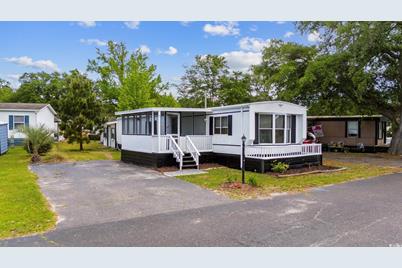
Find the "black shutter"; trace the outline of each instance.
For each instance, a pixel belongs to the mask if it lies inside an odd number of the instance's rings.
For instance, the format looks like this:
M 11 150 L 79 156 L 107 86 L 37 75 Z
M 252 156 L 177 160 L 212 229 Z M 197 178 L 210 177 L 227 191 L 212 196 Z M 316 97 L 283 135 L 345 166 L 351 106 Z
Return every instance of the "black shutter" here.
M 296 115 L 291 115 L 291 143 L 296 143 Z
M 259 114 L 257 113 L 255 113 L 255 138 L 253 142 L 254 144 L 258 144 L 259 142 Z
M 232 115 L 228 115 L 228 135 L 230 135 L 231 137 L 232 133 Z
M 209 135 L 213 135 L 213 118 L 211 115 L 209 118 Z
M 361 138 L 361 120 L 358 120 L 358 138 Z
M 348 133 L 347 129 L 348 125 L 348 121 L 345 121 L 345 137 L 348 137 Z

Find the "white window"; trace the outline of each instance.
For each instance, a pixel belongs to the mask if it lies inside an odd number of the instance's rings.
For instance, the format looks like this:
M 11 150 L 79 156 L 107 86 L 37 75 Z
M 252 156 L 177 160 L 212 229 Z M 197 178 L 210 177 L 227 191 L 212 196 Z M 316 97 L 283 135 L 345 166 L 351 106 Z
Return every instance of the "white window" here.
M 20 129 L 25 126 L 25 116 L 15 116 L 17 115 L 13 116 L 13 122 L 14 124 L 13 129 L 19 130 Z
M 228 116 L 222 116 L 220 117 L 214 117 L 214 134 L 228 134 Z
M 259 114 L 258 135 L 259 141 L 257 142 L 264 144 L 264 143 L 269 144 L 276 144 L 291 143 L 291 134 L 292 124 L 291 115 L 273 114 Z
M 285 116 L 283 115 L 275 115 L 275 143 L 284 143 L 285 141 Z
M 259 143 L 273 143 L 273 134 L 272 136 L 273 130 L 273 122 L 272 117 L 274 117 L 270 114 L 260 114 L 259 117 Z
M 358 135 L 359 129 L 359 125 L 358 121 L 347 121 L 347 137 L 357 137 Z

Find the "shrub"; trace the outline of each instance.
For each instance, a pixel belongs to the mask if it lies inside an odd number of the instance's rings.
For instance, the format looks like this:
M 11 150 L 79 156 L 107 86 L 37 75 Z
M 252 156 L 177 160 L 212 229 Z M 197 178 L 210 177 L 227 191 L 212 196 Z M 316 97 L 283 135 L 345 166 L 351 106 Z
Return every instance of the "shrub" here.
M 272 170 L 273 172 L 282 173 L 286 172 L 289 168 L 289 164 L 288 164 L 281 162 L 274 161 L 272 164 Z
M 258 186 L 258 182 L 255 176 L 250 176 L 247 181 L 247 184 L 251 186 L 256 187 Z
M 41 155 L 46 153 L 50 151 L 52 147 L 52 143 L 47 143 L 42 145 L 41 145 L 38 150 L 38 153 Z M 31 149 L 32 147 L 32 142 L 29 142 L 29 147 L 27 142 L 25 142 L 24 145 L 24 149 L 30 154 L 32 154 L 33 153 Z
M 44 125 L 40 125 L 40 126 L 36 128 L 32 127 L 27 127 L 23 128 L 23 133 L 26 135 L 25 144 L 24 146 L 26 147 L 28 152 L 32 155 L 31 161 L 36 162 L 40 161 L 40 149 L 45 150 L 51 146 L 53 142 L 52 131 L 48 130 Z

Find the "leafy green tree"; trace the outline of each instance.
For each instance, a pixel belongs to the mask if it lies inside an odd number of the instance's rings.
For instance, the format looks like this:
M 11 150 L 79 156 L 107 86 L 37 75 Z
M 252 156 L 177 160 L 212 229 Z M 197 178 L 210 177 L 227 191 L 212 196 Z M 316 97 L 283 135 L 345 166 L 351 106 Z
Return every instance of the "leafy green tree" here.
M 10 102 L 14 93 L 9 82 L 5 80 L 1 79 L 0 80 L 0 102 Z
M 228 105 L 236 104 L 241 103 L 245 103 L 253 101 L 254 99 L 251 92 L 252 86 L 251 76 L 249 74 L 245 74 L 241 72 L 233 72 L 232 74 L 223 76 L 221 80 L 221 87 L 218 91 L 218 97 L 221 104 Z
M 306 22 L 297 24 L 302 33 L 311 32 L 316 32 L 320 33 L 319 49 L 321 54 L 326 55 L 316 62 L 321 65 L 320 71 L 325 72 L 327 67 L 336 75 L 332 76 L 331 90 L 342 95 L 349 100 L 373 113 L 380 113 L 391 120 L 393 127 L 393 134 L 390 152 L 396 154 L 402 154 L 402 86 L 402 22 Z M 320 89 L 325 92 L 324 88 Z
M 185 73 L 182 77 L 180 83 L 177 87 L 179 98 L 179 102 L 184 106 L 198 107 L 211 106 L 215 106 L 220 104 L 218 93 L 222 87 L 222 78 L 227 75 L 228 75 L 229 71 L 225 58 L 221 56 L 211 55 L 207 55 L 203 56 L 196 56 L 194 64 L 186 68 Z
M 138 50 L 131 54 L 123 43 L 116 43 L 109 40 L 107 51 L 103 52 L 98 48 L 96 59 L 89 61 L 87 70 L 98 74 L 100 78 L 97 82 L 97 86 L 99 89 L 108 114 L 111 118 L 117 110 L 133 109 L 154 106 L 164 106 L 166 103 L 177 105 L 173 97 L 165 92 L 166 87 L 162 82 L 160 76 L 156 74 L 156 65 L 147 65 L 147 56 Z
M 63 132 L 64 137 L 71 143 L 76 142 L 80 144 L 80 150 L 82 151 L 84 142 L 89 143 L 89 137 L 85 134 L 87 133 L 104 122 L 104 118 L 100 112 L 101 111 L 102 103 L 98 97 L 98 93 L 93 82 L 84 75 L 79 73 L 79 71 L 75 70 L 64 76 L 65 81 L 63 90 L 64 92 L 60 100 L 59 107 L 60 111 L 59 113 L 61 121 L 60 128 Z
M 39 72 L 37 73 L 25 73 L 21 76 L 19 80 L 21 84 L 15 92 L 10 99 L 12 102 L 33 103 L 47 103 L 51 104 L 53 108 L 57 111 L 59 110 L 59 99 L 62 94 L 63 84 L 63 75 L 57 72 L 50 74 L 43 72 Z

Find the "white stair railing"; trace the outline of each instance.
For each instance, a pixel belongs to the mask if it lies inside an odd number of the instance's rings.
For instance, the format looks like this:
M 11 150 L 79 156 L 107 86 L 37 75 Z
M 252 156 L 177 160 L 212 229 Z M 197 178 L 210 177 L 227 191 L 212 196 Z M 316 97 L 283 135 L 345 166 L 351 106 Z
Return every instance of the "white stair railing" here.
M 197 166 L 198 169 L 199 167 L 199 158 L 200 154 L 197 148 L 194 144 L 190 137 L 188 136 L 186 136 L 186 148 L 187 150 L 191 155 L 195 162 Z
M 168 135 L 170 144 L 170 149 L 175 157 L 177 162 L 179 162 L 179 166 L 180 170 L 182 170 L 183 162 L 183 158 L 184 154 L 182 150 L 180 148 L 176 141 L 173 137 L 172 135 Z

